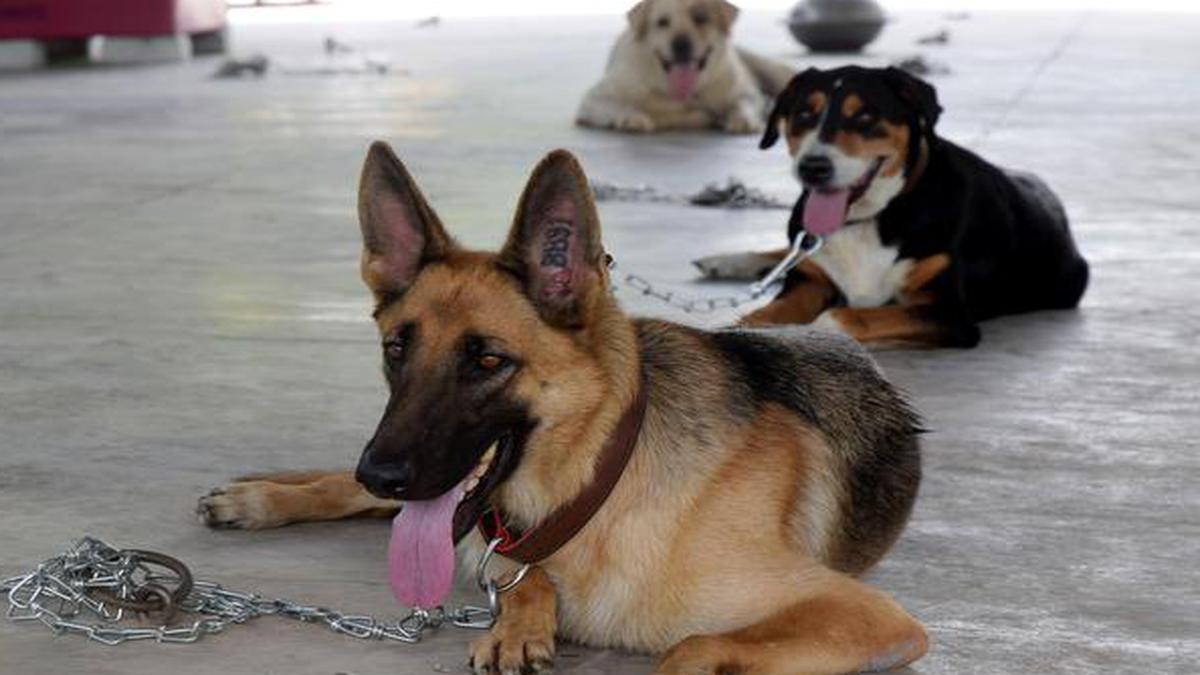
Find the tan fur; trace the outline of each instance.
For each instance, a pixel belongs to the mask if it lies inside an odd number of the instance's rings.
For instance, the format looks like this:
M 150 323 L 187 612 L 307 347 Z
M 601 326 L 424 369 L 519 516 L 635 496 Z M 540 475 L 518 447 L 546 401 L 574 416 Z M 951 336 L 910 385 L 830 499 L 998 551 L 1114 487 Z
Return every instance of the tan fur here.
M 727 361 L 697 332 L 663 328 L 654 334 L 688 359 L 672 366 L 689 385 L 687 391 L 663 392 L 651 384 L 649 405 L 631 461 L 604 505 L 574 538 L 537 566 L 515 592 L 504 597 L 500 622 L 471 648 L 476 673 L 541 668 L 553 656 L 553 634 L 594 646 L 666 653 L 661 673 L 836 673 L 873 666 L 895 667 L 918 657 L 926 648 L 923 628 L 885 595 L 829 567 L 836 551 L 844 546 L 845 482 L 838 455 L 823 433 L 787 408 L 767 403 L 745 418 L 727 414 Z M 536 196 L 526 191 L 507 247 L 499 256 L 452 248 L 437 261 L 425 265 L 400 298 L 376 313 L 382 336 L 404 322 L 420 322 L 422 368 L 444 357 L 465 331 L 487 333 L 523 362 L 511 386 L 539 422 L 525 441 L 520 465 L 490 498 L 519 528 L 528 528 L 575 495 L 591 478 L 596 457 L 638 388 L 641 359 L 635 327 L 608 293 L 590 293 L 579 325 L 569 330 L 549 323 L 518 280 L 499 269 L 524 243 L 520 229 Z M 222 512 L 257 508 L 256 525 L 339 517 L 387 505 L 349 484 L 345 473 L 296 484 L 257 482 L 236 484 L 220 495 Z M 585 178 L 569 154 L 555 152 L 537 168 L 530 183 L 573 191 L 586 220 L 595 218 Z M 675 405 L 702 412 L 694 427 L 680 428 Z M 484 541 L 474 532 L 460 544 L 468 558 L 478 556 Z M 395 283 L 372 276 L 377 297 L 385 297 Z M 607 273 L 600 263 L 588 282 L 607 288 Z M 317 499 L 303 507 L 304 489 Z M 364 260 L 379 262 L 376 250 Z

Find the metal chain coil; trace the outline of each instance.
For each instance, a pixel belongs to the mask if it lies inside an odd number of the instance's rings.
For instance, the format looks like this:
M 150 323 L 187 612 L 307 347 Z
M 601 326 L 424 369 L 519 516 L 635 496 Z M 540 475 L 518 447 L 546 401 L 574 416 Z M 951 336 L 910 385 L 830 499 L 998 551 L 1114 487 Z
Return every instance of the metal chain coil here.
M 61 555 L 46 560 L 29 573 L 0 580 L 0 592 L 7 595 L 9 619 L 19 622 L 40 622 L 58 634 L 76 633 L 109 646 L 142 639 L 163 643 L 190 643 L 266 614 L 303 622 L 323 624 L 334 632 L 360 639 L 417 643 L 427 630 L 437 629 L 447 622 L 462 628 L 490 629 L 500 609 L 495 596 L 513 588 L 519 581 L 500 584 L 486 576 L 486 560 L 482 560 L 477 574 L 491 601 L 492 608 L 465 605 L 455 610 L 415 608 L 396 622 L 385 622 L 368 615 L 347 614 L 325 607 L 304 605 L 280 598 L 266 598 L 258 594 L 227 589 L 211 581 L 193 580 L 185 564 L 167 555 L 142 551 L 116 549 L 97 539 L 86 536 Z M 143 628 L 121 624 L 131 614 L 162 614 L 162 624 Z M 181 615 L 189 618 L 176 623 Z

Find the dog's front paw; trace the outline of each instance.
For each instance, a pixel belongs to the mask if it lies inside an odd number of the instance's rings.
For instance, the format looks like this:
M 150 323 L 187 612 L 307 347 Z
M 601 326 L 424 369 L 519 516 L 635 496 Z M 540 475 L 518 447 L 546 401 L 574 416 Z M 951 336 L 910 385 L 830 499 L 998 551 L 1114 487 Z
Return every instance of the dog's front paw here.
M 196 512 L 203 524 L 213 528 L 230 529 L 260 529 L 274 527 L 285 524 L 274 504 L 273 492 L 277 486 L 265 481 L 236 482 L 221 488 L 215 488 L 199 499 Z
M 535 617 L 520 617 L 502 614 L 495 626 L 484 636 L 475 640 L 471 645 L 470 670 L 477 674 L 524 675 L 530 673 L 546 673 L 552 670 L 555 651 L 553 624 Z
M 693 261 L 693 265 L 699 269 L 707 278 L 717 280 L 728 280 L 751 281 L 757 280 L 773 267 L 778 260 L 770 256 L 758 253 L 747 252 L 743 253 L 709 256 Z
M 835 308 L 824 311 L 808 325 L 812 328 L 829 332 L 848 334 L 847 326 L 844 320 L 844 312 L 842 308 Z
M 621 131 L 637 133 L 647 133 L 655 131 L 656 125 L 649 115 L 636 111 L 632 111 L 615 116 L 612 127 Z
M 734 134 L 756 134 L 761 132 L 764 127 L 763 121 L 758 114 L 738 108 L 730 113 L 726 119 L 724 125 L 724 129 L 727 133 Z

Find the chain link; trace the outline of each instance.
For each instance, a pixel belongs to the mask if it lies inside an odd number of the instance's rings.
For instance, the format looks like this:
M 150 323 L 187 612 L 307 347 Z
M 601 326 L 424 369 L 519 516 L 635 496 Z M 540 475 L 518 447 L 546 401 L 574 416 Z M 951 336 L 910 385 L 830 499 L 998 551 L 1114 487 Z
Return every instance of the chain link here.
M 821 237 L 801 232 L 796 238 L 786 256 L 762 279 L 750 285 L 745 292 L 734 295 L 709 298 L 688 296 L 665 290 L 661 290 L 646 278 L 636 274 L 620 272 L 614 260 L 609 267 L 622 283 L 646 296 L 652 297 L 686 313 L 707 314 L 720 310 L 737 308 L 760 298 L 774 287 L 782 283 L 787 273 L 802 261 L 816 254 L 824 243 Z
M 500 611 L 496 596 L 516 585 L 513 581 L 497 587 L 495 579 L 486 578 L 486 560 L 482 561 L 477 575 L 487 587 L 491 608 L 466 605 L 455 610 L 415 608 L 397 622 L 385 622 L 367 615 L 345 614 L 326 607 L 312 606 L 225 588 L 210 581 L 192 580 L 185 565 L 166 555 L 116 549 L 95 538 L 85 537 L 59 556 L 44 561 L 32 572 L 0 580 L 0 592 L 8 596 L 7 616 L 15 622 L 41 622 L 57 634 L 76 633 L 109 646 L 144 639 L 162 643 L 189 643 L 266 614 L 303 622 L 323 624 L 336 633 L 360 639 L 417 643 L 427 630 L 436 629 L 448 622 L 460 628 L 489 629 Z M 131 612 L 125 606 L 147 598 L 158 598 L 159 609 L 152 612 L 167 615 L 166 624 L 147 627 L 131 627 L 120 624 Z M 171 615 L 195 617 L 171 624 Z M 173 603 L 170 599 L 181 590 L 184 597 Z M 157 572 L 156 567 L 168 568 L 168 573 Z
M 727 180 L 725 185 L 711 184 L 707 185 L 699 192 L 689 195 L 667 193 L 647 185 L 622 185 L 601 181 L 591 181 L 591 187 L 594 198 L 598 201 L 631 202 L 673 204 L 738 210 L 753 209 L 791 209 L 791 204 L 768 195 L 760 190 L 747 186 L 739 180 L 731 177 Z

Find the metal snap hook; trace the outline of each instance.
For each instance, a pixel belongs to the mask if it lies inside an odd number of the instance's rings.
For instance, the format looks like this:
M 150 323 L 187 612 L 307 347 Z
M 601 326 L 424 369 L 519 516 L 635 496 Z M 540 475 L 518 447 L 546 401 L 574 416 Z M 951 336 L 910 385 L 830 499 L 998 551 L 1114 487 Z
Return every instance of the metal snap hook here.
M 487 568 L 502 539 L 498 537 L 491 540 L 481 557 L 477 565 L 476 576 L 476 581 L 480 590 L 486 593 L 490 586 L 494 588 L 496 593 L 502 594 L 510 591 L 518 585 L 525 577 L 529 571 L 530 565 L 523 565 L 509 581 L 499 584 L 487 575 Z

